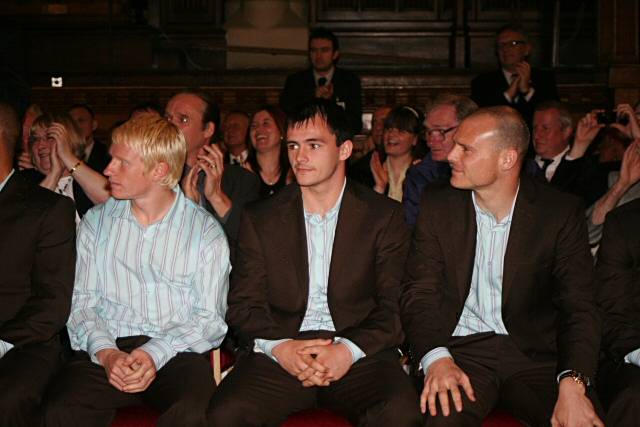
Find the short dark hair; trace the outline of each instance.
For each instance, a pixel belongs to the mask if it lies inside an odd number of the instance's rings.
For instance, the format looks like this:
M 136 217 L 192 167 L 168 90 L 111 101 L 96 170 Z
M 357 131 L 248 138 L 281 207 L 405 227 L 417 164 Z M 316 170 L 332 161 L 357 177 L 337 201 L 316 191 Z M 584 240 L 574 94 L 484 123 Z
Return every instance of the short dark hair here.
M 67 111 L 69 112 L 74 109 L 81 108 L 85 110 L 91 115 L 92 119 L 95 119 L 95 113 L 93 109 L 89 104 L 85 103 L 76 103 L 69 107 Z
M 14 108 L 9 104 L 5 102 L 0 102 L 0 143 L 8 149 L 8 153 L 10 157 L 13 157 L 19 133 L 19 121 L 18 116 Z
M 205 109 L 203 113 L 203 117 L 202 120 L 205 127 L 208 122 L 212 122 L 215 127 L 215 133 L 218 133 L 219 129 L 220 121 L 220 110 L 218 106 L 215 102 L 210 94 L 198 88 L 193 88 L 189 89 L 186 89 L 175 94 L 174 97 L 178 95 L 191 95 L 196 97 L 203 101 L 205 105 Z
M 164 110 L 159 103 L 153 100 L 149 101 L 145 101 L 137 104 L 130 110 L 129 119 L 131 118 L 135 112 L 143 112 L 150 111 L 157 112 L 162 117 Z
M 499 27 L 495 34 L 496 38 L 502 33 L 506 31 L 510 31 L 518 33 L 522 35 L 527 43 L 528 43 L 529 39 L 529 35 L 527 31 L 525 30 L 523 26 L 517 23 L 509 23 Z
M 312 121 L 317 118 L 325 122 L 330 131 L 336 136 L 336 144 L 339 146 L 346 141 L 352 139 L 353 135 L 349 125 L 348 117 L 344 109 L 329 100 L 318 98 L 310 102 L 303 105 L 292 113 L 288 118 L 287 123 L 287 129 L 300 127 Z
M 422 135 L 424 128 L 424 116 L 419 109 L 406 105 L 402 105 L 394 108 L 389 112 L 384 122 L 384 129 L 396 129 L 412 133 L 419 136 Z
M 495 121 L 495 127 L 493 128 L 498 134 L 496 149 L 514 148 L 518 153 L 522 161 L 527 152 L 530 138 L 530 132 L 526 123 L 520 114 L 513 108 L 506 106 L 495 106 L 480 109 L 468 116 L 465 120 L 476 118 L 482 116 L 487 116 Z
M 339 51 L 339 42 L 337 36 L 333 32 L 328 29 L 324 27 L 317 27 L 312 30 L 309 35 L 308 43 L 310 44 L 312 40 L 317 39 L 324 39 L 332 41 L 332 46 L 334 51 Z

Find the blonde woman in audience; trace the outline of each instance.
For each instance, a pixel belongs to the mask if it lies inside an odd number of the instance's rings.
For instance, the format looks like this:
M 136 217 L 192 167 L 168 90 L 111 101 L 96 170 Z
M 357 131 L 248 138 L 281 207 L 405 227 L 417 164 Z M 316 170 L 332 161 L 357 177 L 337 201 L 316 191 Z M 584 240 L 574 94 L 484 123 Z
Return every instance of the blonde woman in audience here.
M 29 145 L 32 162 L 37 172 L 33 174 L 41 186 L 53 191 L 71 198 L 76 202 L 77 223 L 89 208 L 96 204 L 102 203 L 108 199 L 109 193 L 107 179 L 100 173 L 93 170 L 82 161 L 86 144 L 76 125 L 67 113 L 57 115 L 43 114 L 34 121 L 29 133 Z

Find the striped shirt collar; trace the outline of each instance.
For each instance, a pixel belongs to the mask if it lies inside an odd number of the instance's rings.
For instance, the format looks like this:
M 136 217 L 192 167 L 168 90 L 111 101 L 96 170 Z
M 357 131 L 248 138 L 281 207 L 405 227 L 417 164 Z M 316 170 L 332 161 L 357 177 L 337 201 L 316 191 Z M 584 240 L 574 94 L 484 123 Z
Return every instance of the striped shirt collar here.
M 324 218 L 331 219 L 335 217 L 339 211 L 344 194 L 346 186 L 346 178 L 345 178 L 341 192 L 335 204 L 324 216 Z M 323 219 L 323 216 L 308 212 L 305 208 L 304 213 L 305 219 L 309 219 L 314 218 Z M 303 207 L 304 209 L 304 202 Z
M 165 224 L 169 226 L 180 227 L 180 224 L 175 219 L 181 217 L 175 212 L 181 210 L 185 202 L 183 193 L 178 184 L 172 190 L 177 194 L 170 209 L 161 220 L 149 225 L 150 226 Z M 135 217 L 132 211 L 132 200 L 118 200 L 110 213 L 110 216 L 134 222 L 139 225 L 138 221 Z
M 515 205 L 519 191 L 520 185 L 518 182 L 518 187 L 515 194 L 509 214 L 500 222 L 498 224 L 495 217 L 491 212 L 487 212 L 480 208 L 476 201 L 475 192 L 472 191 L 472 200 L 473 204 L 476 214 L 482 216 L 489 217 L 492 222 L 497 223 L 494 225 L 505 225 L 509 224 L 512 220 Z

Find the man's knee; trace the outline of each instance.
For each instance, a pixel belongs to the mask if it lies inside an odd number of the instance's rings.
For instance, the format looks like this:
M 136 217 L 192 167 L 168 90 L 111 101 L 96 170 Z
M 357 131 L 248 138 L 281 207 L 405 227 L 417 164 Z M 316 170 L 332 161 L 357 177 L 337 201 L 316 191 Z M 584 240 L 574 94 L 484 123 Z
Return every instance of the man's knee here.
M 24 425 L 18 420 L 28 420 L 33 419 L 39 415 L 41 398 L 39 391 L 31 389 L 23 385 L 17 385 L 9 389 L 5 389 L 0 395 L 0 425 Z
M 237 399 L 227 398 L 214 394 L 207 412 L 207 421 L 209 427 L 236 426 L 243 426 L 260 425 L 261 421 L 253 419 L 257 412 L 249 403 L 241 399 Z

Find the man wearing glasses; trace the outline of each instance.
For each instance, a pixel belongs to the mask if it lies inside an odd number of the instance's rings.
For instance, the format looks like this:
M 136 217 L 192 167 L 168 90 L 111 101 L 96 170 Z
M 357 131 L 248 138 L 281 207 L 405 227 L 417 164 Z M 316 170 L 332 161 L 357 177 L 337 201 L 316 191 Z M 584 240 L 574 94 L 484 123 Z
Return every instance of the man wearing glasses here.
M 500 65 L 500 69 L 480 75 L 473 79 L 471 85 L 471 98 L 481 107 L 500 105 L 508 105 L 520 112 L 530 126 L 535 105 L 545 100 L 558 100 L 558 96 L 554 74 L 531 66 L 528 61 L 532 48 L 527 36 L 522 28 L 515 26 L 504 26 L 498 30 L 496 40 L 496 54 Z
M 418 215 L 421 196 L 424 189 L 428 184 L 450 176 L 450 168 L 446 158 L 454 145 L 453 136 L 460 122 L 467 116 L 477 110 L 477 104 L 467 97 L 453 94 L 441 94 L 426 109 L 425 134 L 429 151 L 421 162 L 409 168 L 406 175 L 403 196 L 403 203 L 406 221 L 410 226 L 414 226 Z

